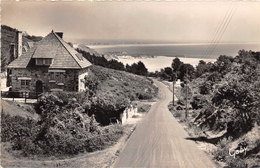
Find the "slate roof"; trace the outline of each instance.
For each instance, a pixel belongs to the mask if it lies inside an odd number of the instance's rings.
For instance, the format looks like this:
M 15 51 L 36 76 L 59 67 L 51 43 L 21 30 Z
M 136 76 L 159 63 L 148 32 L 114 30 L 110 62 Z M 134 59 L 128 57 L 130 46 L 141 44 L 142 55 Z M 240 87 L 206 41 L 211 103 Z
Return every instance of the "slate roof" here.
M 53 31 L 50 33 L 24 54 L 23 54 L 15 60 L 10 64 L 9 64 L 8 68 L 26 68 L 32 58 L 51 58 L 53 59 L 53 63 L 48 67 L 51 69 L 82 69 L 87 67 L 91 65 L 91 63 L 80 54 L 62 39 L 54 32 Z

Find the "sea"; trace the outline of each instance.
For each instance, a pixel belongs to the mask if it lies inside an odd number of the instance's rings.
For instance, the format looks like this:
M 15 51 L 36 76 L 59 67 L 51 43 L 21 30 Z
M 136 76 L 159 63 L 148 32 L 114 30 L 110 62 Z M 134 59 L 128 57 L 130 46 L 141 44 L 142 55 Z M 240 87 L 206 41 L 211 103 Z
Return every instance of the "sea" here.
M 246 50 L 256 51 L 260 51 L 260 43 L 255 44 L 242 43 L 238 44 L 230 43 L 225 43 L 219 44 L 212 48 L 206 43 L 181 43 L 179 44 L 127 44 L 105 45 L 93 45 L 88 47 L 95 49 L 98 53 L 103 54 L 109 52 L 127 52 L 129 55 L 138 53 L 139 54 L 149 55 L 156 56 L 155 58 L 130 58 L 132 59 L 122 57 L 118 57 L 120 62 L 121 62 L 125 65 L 128 64 L 130 65 L 139 61 L 142 61 L 145 65 L 149 72 L 159 71 L 163 68 L 167 67 L 171 67 L 172 60 L 176 57 L 179 57 L 182 62 L 190 64 L 196 67 L 201 59 L 207 62 L 215 62 L 217 58 L 221 55 L 234 56 L 238 56 L 238 51 L 243 49 Z
M 243 49 L 245 50 L 260 51 L 260 43 L 222 43 L 212 47 L 210 47 L 210 45 L 206 43 L 177 43 L 175 44 L 128 44 L 106 45 L 91 45 L 88 47 L 95 49 L 98 53 L 103 54 L 109 52 L 126 52 L 131 55 L 137 53 L 142 54 L 146 54 L 156 56 L 166 56 L 170 57 L 183 56 L 189 58 L 211 58 L 213 59 L 219 57 L 220 55 L 235 56 L 236 56 L 239 50 Z

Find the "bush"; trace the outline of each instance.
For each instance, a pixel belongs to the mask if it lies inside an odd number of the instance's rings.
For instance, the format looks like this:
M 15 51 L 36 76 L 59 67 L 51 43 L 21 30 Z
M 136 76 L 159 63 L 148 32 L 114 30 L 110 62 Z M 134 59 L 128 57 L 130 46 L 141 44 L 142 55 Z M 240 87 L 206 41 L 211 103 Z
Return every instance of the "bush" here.
M 138 112 L 143 113 L 145 113 L 149 111 L 151 107 L 151 105 L 149 104 L 140 104 L 142 105 L 138 105 L 137 109 L 138 107 Z
M 217 148 L 213 153 L 213 158 L 217 160 L 218 161 L 226 161 L 227 156 L 229 156 L 230 143 L 232 142 L 232 138 L 231 137 L 227 138 L 224 138 L 218 142 L 217 146 L 216 144 Z
M 200 87 L 199 85 L 200 93 L 201 94 L 208 94 L 212 91 L 212 87 L 211 83 L 208 82 L 204 82 Z
M 13 116 L 7 115 L 3 112 L 1 117 L 2 121 L 2 135 L 1 142 L 11 142 L 11 150 L 19 150 L 23 156 L 32 156 L 30 155 L 46 156 L 75 155 L 86 151 L 91 152 L 97 150 L 103 149 L 115 143 L 123 134 L 123 129 L 121 125 L 110 125 L 106 127 L 101 127 L 95 120 L 94 116 L 90 117 L 84 113 L 84 109 L 80 105 L 73 101 L 68 101 L 69 104 L 65 104 L 52 94 L 46 95 L 45 96 L 42 102 L 42 106 L 41 120 L 37 122 L 28 118 L 24 118 L 19 116 Z
M 37 128 L 37 122 L 29 118 L 26 119 L 20 116 L 10 116 L 9 114 L 5 114 L 3 111 L 1 114 L 1 141 L 4 142 L 10 141 L 14 141 L 20 138 L 25 137 L 30 137 L 34 135 Z
M 190 103 L 193 109 L 197 110 L 203 108 L 203 107 L 205 104 L 206 102 L 207 104 L 207 98 L 205 96 L 201 95 L 196 95 L 196 97 L 195 95 Z

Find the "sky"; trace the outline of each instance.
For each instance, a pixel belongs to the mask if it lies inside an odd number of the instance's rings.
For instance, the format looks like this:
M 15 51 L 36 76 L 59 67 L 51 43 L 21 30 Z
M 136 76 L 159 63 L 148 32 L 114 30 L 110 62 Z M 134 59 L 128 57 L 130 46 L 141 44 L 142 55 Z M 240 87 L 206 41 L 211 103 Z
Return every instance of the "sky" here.
M 89 41 L 107 41 L 111 40 L 126 41 L 147 41 L 184 42 L 209 42 L 217 38 L 221 42 L 246 42 L 244 43 L 255 42 L 260 43 L 260 0 L 244 1 L 219 0 L 211 1 L 201 0 L 193 1 L 189 0 L 175 1 L 135 1 L 131 2 L 121 1 L 113 1 L 109 2 L 109 0 L 101 2 L 93 1 L 62 1 L 51 2 L 43 1 L 24 1 L 2 0 L 1 7 L 1 24 L 7 25 L 22 31 L 26 31 L 29 35 L 45 36 L 53 30 L 55 31 L 64 32 L 64 39 L 85 39 Z

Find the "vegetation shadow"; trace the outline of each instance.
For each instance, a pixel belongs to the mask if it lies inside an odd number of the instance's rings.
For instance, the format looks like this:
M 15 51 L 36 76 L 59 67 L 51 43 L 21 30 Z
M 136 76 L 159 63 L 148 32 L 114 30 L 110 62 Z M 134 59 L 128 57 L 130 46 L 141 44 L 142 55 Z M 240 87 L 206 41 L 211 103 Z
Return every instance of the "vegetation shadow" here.
M 208 138 L 203 136 L 197 137 L 188 137 L 184 139 L 188 140 L 197 141 L 210 143 L 215 145 L 222 139 L 226 137 L 227 137 L 227 133 L 224 134 L 218 137 L 212 138 Z

